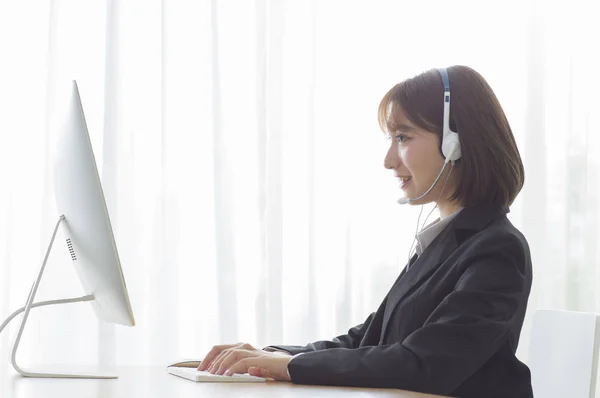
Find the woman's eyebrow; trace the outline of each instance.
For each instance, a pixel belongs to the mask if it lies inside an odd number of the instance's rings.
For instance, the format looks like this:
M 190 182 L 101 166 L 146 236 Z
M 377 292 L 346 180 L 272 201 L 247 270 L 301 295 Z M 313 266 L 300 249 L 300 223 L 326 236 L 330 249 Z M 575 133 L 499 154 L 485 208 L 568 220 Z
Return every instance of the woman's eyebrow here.
M 417 132 L 417 129 L 414 127 L 406 124 L 400 123 L 401 124 L 396 124 L 394 125 L 395 131 L 399 131 L 413 133 Z

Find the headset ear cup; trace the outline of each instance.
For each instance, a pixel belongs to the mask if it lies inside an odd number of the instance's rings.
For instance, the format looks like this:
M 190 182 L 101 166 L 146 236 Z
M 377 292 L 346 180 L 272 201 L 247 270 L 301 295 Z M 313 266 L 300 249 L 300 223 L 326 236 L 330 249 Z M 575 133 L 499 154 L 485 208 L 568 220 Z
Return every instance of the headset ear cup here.
M 458 134 L 454 132 L 450 131 L 443 139 L 442 148 L 442 152 L 447 161 L 454 161 L 460 159 L 461 155 L 462 155 L 461 150 Z

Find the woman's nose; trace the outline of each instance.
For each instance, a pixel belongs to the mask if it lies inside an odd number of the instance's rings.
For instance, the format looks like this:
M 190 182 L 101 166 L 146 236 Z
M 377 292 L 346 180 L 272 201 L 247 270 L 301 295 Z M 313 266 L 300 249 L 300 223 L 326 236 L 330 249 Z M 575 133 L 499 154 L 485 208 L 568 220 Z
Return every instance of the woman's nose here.
M 384 159 L 384 167 L 387 169 L 392 170 L 398 167 L 400 160 L 399 156 L 398 155 L 397 150 L 394 145 L 391 145 L 387 152 L 387 153 Z

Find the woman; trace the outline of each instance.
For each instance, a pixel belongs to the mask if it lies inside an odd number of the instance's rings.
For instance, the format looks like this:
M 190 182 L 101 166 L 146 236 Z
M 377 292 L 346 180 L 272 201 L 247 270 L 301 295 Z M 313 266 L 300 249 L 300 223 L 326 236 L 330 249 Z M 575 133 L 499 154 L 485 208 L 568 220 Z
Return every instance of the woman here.
M 436 394 L 464 397 L 533 397 L 529 369 L 515 357 L 532 281 L 532 268 L 527 240 L 506 218 L 509 207 L 523 186 L 524 170 L 510 126 L 496 97 L 487 83 L 476 71 L 464 66 L 455 66 L 447 69 L 431 70 L 398 84 L 385 95 L 379 106 L 379 123 L 392 139 L 384 163 L 386 168 L 395 172 L 405 196 L 398 202 L 416 205 L 435 202 L 441 217 L 421 231 L 416 238 L 416 252 L 377 310 L 361 324 L 331 341 L 320 341 L 304 346 L 273 346 L 260 350 L 246 344 L 215 346 L 206 356 L 198 369 L 220 374 L 246 373 L 305 384 L 398 388 Z

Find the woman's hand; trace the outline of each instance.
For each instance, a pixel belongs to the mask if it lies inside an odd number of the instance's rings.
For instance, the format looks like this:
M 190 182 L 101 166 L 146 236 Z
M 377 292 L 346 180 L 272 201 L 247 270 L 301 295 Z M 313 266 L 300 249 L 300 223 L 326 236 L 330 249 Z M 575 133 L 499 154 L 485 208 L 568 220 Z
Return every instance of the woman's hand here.
M 236 362 L 226 371 L 225 375 L 230 376 L 236 373 L 240 374 L 249 373 L 250 375 L 267 378 L 271 378 L 278 381 L 291 381 L 287 367 L 292 358 L 292 355 L 264 352 L 264 355 L 247 357 Z
M 201 362 L 197 370 L 204 371 L 208 371 L 214 374 L 216 374 L 223 360 L 232 354 L 234 350 L 244 350 L 249 352 L 256 351 L 260 351 L 255 348 L 251 345 L 246 343 L 234 343 L 236 344 L 220 345 L 213 346 L 211 350 L 206 354 L 204 358 Z
M 291 359 L 291 355 L 283 352 L 268 352 L 255 348 L 251 345 L 246 343 L 235 343 L 237 344 L 222 345 L 214 346 L 204 358 L 197 370 L 207 371 L 213 374 L 222 375 L 234 366 L 244 371 L 236 370 L 227 373 L 230 375 L 234 373 L 248 373 L 252 366 L 253 375 L 261 377 L 270 377 L 277 380 L 289 380 L 287 369 L 287 364 Z M 261 360 L 258 362 L 248 361 L 251 359 Z M 254 363 L 265 366 L 266 367 L 255 366 Z M 244 364 L 248 364 L 253 365 L 244 368 Z

